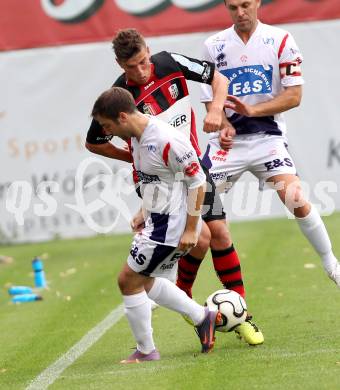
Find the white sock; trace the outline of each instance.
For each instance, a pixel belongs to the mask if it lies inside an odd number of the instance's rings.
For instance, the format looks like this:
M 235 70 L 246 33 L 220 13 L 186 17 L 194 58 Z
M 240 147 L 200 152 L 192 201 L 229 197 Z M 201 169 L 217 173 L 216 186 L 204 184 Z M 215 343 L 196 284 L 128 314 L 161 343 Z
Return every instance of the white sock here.
M 297 223 L 299 224 L 300 228 L 306 237 L 320 256 L 322 260 L 324 268 L 329 275 L 336 268 L 337 260 L 332 251 L 332 245 L 325 226 L 318 212 L 313 205 L 310 212 L 306 217 L 302 218 L 296 218 Z
M 170 271 L 165 277 L 167 279 L 171 282 L 175 284 L 177 280 L 178 263 L 177 261 L 174 265 L 174 266 Z M 156 302 L 149 298 L 151 303 L 151 309 L 154 310 L 159 306 Z
M 145 291 L 137 294 L 129 295 L 123 295 L 123 299 L 125 307 L 125 312 L 135 339 L 137 343 L 137 349 L 144 354 L 148 354 L 153 351 L 155 347 L 152 334 L 153 330 L 151 324 L 151 305 L 147 295 Z
M 149 298 L 150 298 L 160 305 L 168 308 L 172 310 L 189 316 L 192 320 L 195 325 L 200 324 L 204 320 L 205 316 L 205 311 L 204 307 L 200 305 L 188 297 L 185 292 L 178 288 L 175 284 L 171 283 L 168 279 L 155 277 L 154 283 L 148 294 Z
M 177 279 L 178 263 L 179 262 L 176 262 L 170 272 L 170 273 L 165 277 L 173 283 L 176 283 Z

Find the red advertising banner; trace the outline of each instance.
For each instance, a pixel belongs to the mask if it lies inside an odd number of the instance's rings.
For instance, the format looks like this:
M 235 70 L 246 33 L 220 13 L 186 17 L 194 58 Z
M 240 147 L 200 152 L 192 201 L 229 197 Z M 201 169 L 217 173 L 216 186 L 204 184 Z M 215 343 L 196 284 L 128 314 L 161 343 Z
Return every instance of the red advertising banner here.
M 223 0 L 84 0 L 80 1 L 68 0 L 1 0 L 0 27 L 0 50 L 14 50 L 28 48 L 110 40 L 118 28 L 134 27 L 141 31 L 145 36 L 154 36 L 217 30 L 229 27 L 231 22 Z M 263 0 L 259 15 L 261 20 L 266 23 L 273 24 L 331 19 L 340 18 L 340 0 Z

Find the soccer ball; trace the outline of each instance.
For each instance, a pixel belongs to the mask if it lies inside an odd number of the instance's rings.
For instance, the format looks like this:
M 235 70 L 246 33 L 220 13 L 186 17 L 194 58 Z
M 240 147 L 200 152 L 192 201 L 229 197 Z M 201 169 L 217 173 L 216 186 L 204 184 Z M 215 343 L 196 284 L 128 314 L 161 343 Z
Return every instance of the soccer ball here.
M 216 326 L 216 330 L 222 332 L 228 332 L 234 330 L 237 326 L 241 324 L 246 320 L 247 314 L 247 308 L 246 304 L 244 300 L 237 292 L 226 289 L 216 291 L 209 296 L 206 301 L 205 305 L 211 310 L 219 310 L 221 314 L 222 318 L 222 323 Z

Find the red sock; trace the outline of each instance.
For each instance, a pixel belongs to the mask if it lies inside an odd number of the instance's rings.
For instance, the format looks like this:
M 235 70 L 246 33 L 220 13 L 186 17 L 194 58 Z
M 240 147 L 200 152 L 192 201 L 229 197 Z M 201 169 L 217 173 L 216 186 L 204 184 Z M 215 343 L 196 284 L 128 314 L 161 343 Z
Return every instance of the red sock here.
M 188 254 L 183 257 L 181 257 L 178 263 L 178 272 L 176 285 L 182 290 L 192 299 L 192 287 L 197 275 L 197 273 L 203 259 L 198 259 Z
M 235 250 L 233 244 L 229 248 L 222 250 L 215 250 L 211 249 L 214 267 L 218 277 L 222 283 L 225 288 L 235 291 L 240 294 L 244 299 L 245 295 L 245 290 L 244 288 L 241 270 L 240 263 L 237 253 Z

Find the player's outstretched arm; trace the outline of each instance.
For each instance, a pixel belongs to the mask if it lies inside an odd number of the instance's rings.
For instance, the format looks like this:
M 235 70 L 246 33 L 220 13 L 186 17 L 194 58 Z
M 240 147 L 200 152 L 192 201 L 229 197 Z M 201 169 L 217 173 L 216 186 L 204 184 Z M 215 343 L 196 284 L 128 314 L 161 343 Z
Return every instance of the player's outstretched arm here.
M 245 116 L 252 117 L 258 117 L 274 115 L 280 113 L 287 111 L 295 107 L 299 106 L 302 96 L 302 86 L 300 85 L 285 88 L 281 93 L 274 98 L 268 101 L 253 105 L 246 104 L 238 98 L 234 96 L 228 96 L 227 101 L 223 107 L 231 109 L 240 114 Z
M 207 108 L 207 113 L 204 122 L 203 130 L 208 133 L 217 131 L 221 128 L 221 124 L 224 116 L 223 108 L 228 95 L 228 88 L 229 82 L 227 78 L 219 72 L 215 70 L 214 75 L 211 86 L 212 88 L 213 96 L 212 100 Z
M 93 144 L 86 142 L 85 146 L 90 152 L 110 158 L 127 162 L 132 163 L 132 158 L 130 152 L 126 149 L 116 147 L 116 146 L 109 142 L 107 142 L 103 144 Z

